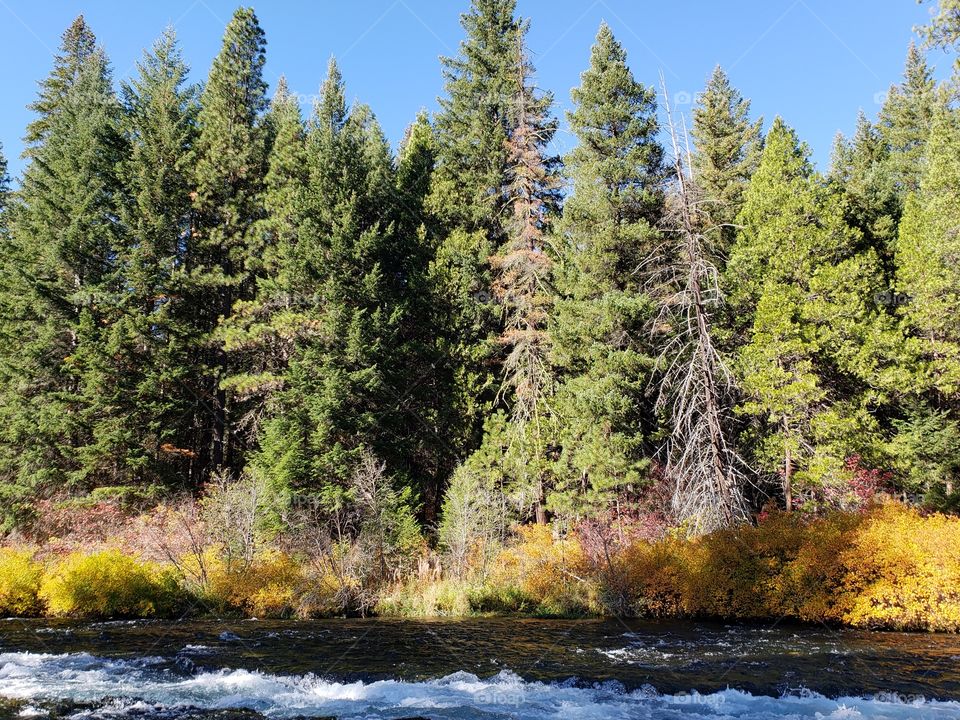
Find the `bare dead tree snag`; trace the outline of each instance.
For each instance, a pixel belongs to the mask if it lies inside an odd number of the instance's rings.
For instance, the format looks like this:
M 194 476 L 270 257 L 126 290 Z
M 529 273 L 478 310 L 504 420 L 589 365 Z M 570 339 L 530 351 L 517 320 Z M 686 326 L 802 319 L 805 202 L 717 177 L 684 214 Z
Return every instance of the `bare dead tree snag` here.
M 666 90 L 661 78 L 673 154 L 672 189 L 668 196 L 662 239 L 652 256 L 646 260 L 647 289 L 660 306 L 651 328 L 662 345 L 657 364 L 661 369 L 656 407 L 667 416 L 669 432 L 666 447 L 666 473 L 673 483 L 672 510 L 693 535 L 742 522 L 747 516 L 743 489 L 747 481 L 745 466 L 730 440 L 729 426 L 736 384 L 713 340 L 712 314 L 722 303 L 717 270 L 710 257 L 711 236 L 719 233 L 719 227 L 712 225 L 700 207 L 695 182 L 686 169 Z

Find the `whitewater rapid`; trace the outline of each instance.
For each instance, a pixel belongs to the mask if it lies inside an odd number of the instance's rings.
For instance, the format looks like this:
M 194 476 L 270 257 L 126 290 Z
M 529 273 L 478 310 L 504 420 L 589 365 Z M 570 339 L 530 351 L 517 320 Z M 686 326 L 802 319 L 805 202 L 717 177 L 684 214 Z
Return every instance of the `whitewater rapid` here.
M 386 680 L 370 682 L 335 682 L 313 675 L 287 675 L 236 669 L 185 671 L 156 656 L 131 660 L 103 658 L 85 653 L 55 654 L 13 652 L 0 654 L 0 697 L 26 702 L 19 712 L 23 718 L 44 714 L 43 703 L 66 701 L 86 706 L 70 715 L 80 719 L 168 716 L 180 709 L 220 710 L 249 709 L 271 719 L 316 716 L 355 720 L 364 719 L 430 718 L 540 720 L 552 719 L 587 720 L 644 719 L 659 720 L 819 718 L 897 720 L 937 720 L 960 717 L 960 702 L 891 697 L 854 697 L 828 698 L 813 692 L 798 692 L 774 698 L 730 689 L 709 694 L 660 695 L 651 686 L 628 692 L 618 683 L 610 682 L 584 687 L 572 680 L 561 683 L 527 682 L 507 669 L 485 679 L 463 671 L 425 682 Z M 202 654 L 202 648 L 194 646 L 191 651 Z

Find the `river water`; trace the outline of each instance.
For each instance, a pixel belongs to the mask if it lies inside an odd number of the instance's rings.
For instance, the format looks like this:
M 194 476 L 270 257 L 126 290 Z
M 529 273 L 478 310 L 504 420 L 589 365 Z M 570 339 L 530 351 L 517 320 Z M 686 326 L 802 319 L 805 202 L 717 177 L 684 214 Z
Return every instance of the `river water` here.
M 670 720 L 800 718 L 859 718 L 960 719 L 960 636 L 865 632 L 781 624 L 751 625 L 603 620 L 474 619 L 458 621 L 392 621 L 388 620 L 123 622 L 90 623 L 0 620 L 0 716 L 15 718 L 254 720 L 258 718 L 328 718 L 589 719 L 642 718 Z

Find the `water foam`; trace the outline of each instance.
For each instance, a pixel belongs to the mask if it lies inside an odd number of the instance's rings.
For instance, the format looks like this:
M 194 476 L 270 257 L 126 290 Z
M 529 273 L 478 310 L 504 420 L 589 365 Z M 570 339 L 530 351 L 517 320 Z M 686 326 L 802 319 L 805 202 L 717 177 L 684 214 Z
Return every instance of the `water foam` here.
M 30 702 L 23 717 L 31 716 L 35 704 L 57 700 L 99 704 L 99 709 L 78 713 L 77 718 L 110 718 L 136 716 L 186 707 L 210 710 L 249 709 L 274 719 L 301 716 L 333 716 L 350 720 L 422 716 L 432 718 L 542 720 L 553 719 L 588 720 L 687 720 L 712 719 L 766 720 L 781 718 L 846 720 L 864 718 L 883 720 L 960 720 L 960 703 L 927 701 L 894 697 L 831 699 L 810 691 L 777 698 L 753 695 L 732 689 L 704 695 L 696 694 L 660 695 L 650 685 L 629 693 L 616 681 L 584 688 L 573 682 L 549 684 L 526 681 L 507 669 L 486 680 L 465 671 L 423 682 L 384 680 L 372 682 L 333 682 L 314 675 L 294 676 L 244 670 L 222 670 L 184 675 L 156 658 L 121 660 L 102 658 L 83 653 L 61 655 L 22 653 L 0 653 L 0 696 Z

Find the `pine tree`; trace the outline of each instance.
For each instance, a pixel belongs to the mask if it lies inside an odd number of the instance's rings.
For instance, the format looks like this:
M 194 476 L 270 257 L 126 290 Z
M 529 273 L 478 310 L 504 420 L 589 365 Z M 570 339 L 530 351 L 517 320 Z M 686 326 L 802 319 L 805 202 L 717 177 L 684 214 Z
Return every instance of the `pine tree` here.
M 651 303 L 641 291 L 638 269 L 656 241 L 655 227 L 662 211 L 663 148 L 658 144 L 655 92 L 635 80 L 627 64 L 626 53 L 606 24 L 602 24 L 591 52 L 590 67 L 581 75 L 581 85 L 571 93 L 576 106 L 567 118 L 579 144 L 565 157 L 565 167 L 573 182 L 573 192 L 565 203 L 560 231 L 557 283 L 560 294 L 552 324 L 554 362 L 561 379 L 554 405 L 558 419 L 559 458 L 556 464 L 557 486 L 550 500 L 554 510 L 568 516 L 607 510 L 619 488 L 640 482 L 646 463 L 643 444 L 650 407 L 643 396 L 651 360 L 642 338 Z
M 747 189 L 737 223 L 743 227 L 732 250 L 726 273 L 726 283 L 730 290 L 731 302 L 742 321 L 750 322 L 765 285 L 771 279 L 789 284 L 809 277 L 813 264 L 819 261 L 816 252 L 823 245 L 818 226 L 819 207 L 813 168 L 809 160 L 809 149 L 781 119 L 777 118 L 768 133 L 760 163 Z
M 811 169 L 807 149 L 778 117 L 767 137 L 761 162 L 748 189 L 738 223 L 743 226 L 732 253 L 726 280 L 736 299 L 736 312 L 751 323 L 742 329 L 749 341 L 737 351 L 745 398 L 740 411 L 761 421 L 755 457 L 760 468 L 780 475 L 788 508 L 795 496 L 814 501 L 825 486 L 841 486 L 845 480 L 845 460 L 854 454 L 871 455 L 879 441 L 877 426 L 865 409 L 875 398 L 869 390 L 869 381 L 879 372 L 875 348 L 871 345 L 884 332 L 884 318 L 874 299 L 883 286 L 877 251 L 863 245 L 861 234 L 846 223 L 841 198 Z
M 717 266 L 711 255 L 718 229 L 700 195 L 696 184 L 685 167 L 680 135 L 669 104 L 666 111 L 673 155 L 673 174 L 667 199 L 662 240 L 645 263 L 644 278 L 658 309 L 649 322 L 650 334 L 657 347 L 655 409 L 664 426 L 663 473 L 672 490 L 670 504 L 671 512 L 688 534 L 699 534 L 743 522 L 747 517 L 745 465 L 735 444 L 731 416 L 737 387 L 717 342 L 717 317 L 725 302 Z
M 722 263 L 736 235 L 736 229 L 733 224 L 742 205 L 744 192 L 758 163 L 763 144 L 761 134 L 762 118 L 752 123 L 749 118 L 750 104 L 731 83 L 723 68 L 716 66 L 693 112 L 692 136 L 695 142 L 695 153 L 692 159 L 692 171 L 712 224 L 718 228 L 720 237 L 713 239 L 714 254 Z
M 102 362 L 103 382 L 98 391 L 118 409 L 102 435 L 100 453 L 115 456 L 121 472 L 136 484 L 171 483 L 190 476 L 194 442 L 191 411 L 196 401 L 189 390 L 192 374 L 183 320 L 187 312 L 179 294 L 184 281 L 182 264 L 191 226 L 191 150 L 195 135 L 197 89 L 186 84 L 189 69 L 183 61 L 173 29 L 169 27 L 138 64 L 138 77 L 122 84 L 124 112 L 120 125 L 129 149 L 119 166 L 124 198 L 118 212 L 125 231 L 116 257 L 123 290 L 116 296 L 116 312 L 110 323 L 106 353 Z
M 219 334 L 235 371 L 222 382 L 236 397 L 242 398 L 247 410 L 242 422 L 250 427 L 250 433 L 255 435 L 270 396 L 279 386 L 293 350 L 295 335 L 291 330 L 301 306 L 295 295 L 298 243 L 304 214 L 308 175 L 305 127 L 297 100 L 289 91 L 285 78 L 281 77 L 263 125 L 271 137 L 262 197 L 264 215 L 251 232 L 247 269 L 255 275 L 256 287 L 252 299 L 235 301 L 232 313 L 221 326 Z
M 452 228 L 461 227 L 468 231 L 484 230 L 492 242 L 499 244 L 504 236 L 503 211 L 507 203 L 505 188 L 508 163 L 506 144 L 512 130 L 511 103 L 513 92 L 513 59 L 519 24 L 514 16 L 516 0 L 472 0 L 470 11 L 460 18 L 467 35 L 456 58 L 442 57 L 446 96 L 440 99 L 441 110 L 435 119 L 439 148 L 438 164 L 434 180 L 434 205 L 440 217 Z
M 477 448 L 483 434 L 483 421 L 495 402 L 499 363 L 495 340 L 501 329 L 494 304 L 490 260 L 507 238 L 505 221 L 510 215 L 507 198 L 508 172 L 507 141 L 512 131 L 513 67 L 517 36 L 522 32 L 515 14 L 515 0 L 472 0 L 470 11 L 460 18 L 466 34 L 456 58 L 443 58 L 445 89 L 435 121 L 438 154 L 425 209 L 437 222 L 440 235 L 431 274 L 438 296 L 443 298 L 444 317 L 437 329 L 447 357 L 439 369 L 440 376 L 453 378 L 455 391 L 450 403 L 457 409 L 455 425 L 448 430 L 456 454 L 464 457 Z
M 931 20 L 930 24 L 920 29 L 921 33 L 925 36 L 926 46 L 931 47 L 937 47 L 947 50 L 960 48 L 960 0 L 938 0 L 938 7 L 936 13 Z M 955 71 L 960 72 L 960 56 L 954 62 Z
M 900 85 L 891 87 L 880 113 L 878 128 L 889 155 L 888 168 L 901 201 L 910 193 L 918 189 L 925 147 L 930 131 L 936 100 L 935 83 L 932 72 L 919 49 L 911 42 L 908 50 L 903 80 Z
M 552 262 L 547 242 L 550 220 L 559 203 L 556 161 L 545 151 L 558 126 L 549 115 L 552 99 L 550 93 L 539 95 L 532 84 L 533 69 L 523 48 L 523 29 L 516 39 L 514 77 L 514 127 L 507 142 L 508 174 L 508 199 L 512 215 L 508 238 L 493 260 L 495 294 L 503 307 L 505 329 L 498 340 L 507 350 L 504 366 L 504 387 L 511 410 L 512 428 L 521 460 L 514 465 L 521 475 L 515 478 L 514 492 L 520 496 L 531 498 L 538 524 L 546 523 L 547 475 L 545 449 L 549 439 L 547 401 L 553 390 L 552 370 L 549 366 L 550 340 L 547 324 L 552 307 L 553 291 L 551 286 Z
M 110 484 L 116 479 L 114 462 L 97 451 L 105 421 L 117 411 L 99 392 L 100 362 L 106 349 L 105 331 L 119 287 L 115 259 L 121 236 L 116 217 L 118 186 L 116 167 L 123 149 L 117 128 L 119 106 L 112 90 L 108 61 L 81 16 L 66 31 L 50 77 L 42 84 L 38 101 L 31 106 L 40 116 L 28 126 L 26 156 L 29 161 L 20 190 L 5 274 L 10 281 L 3 304 L 7 337 L 3 359 L 3 473 L 9 480 L 10 508 L 35 487 L 75 486 L 82 490 L 97 484 Z
M 309 129 L 307 140 L 308 184 L 287 286 L 294 309 L 283 321 L 294 342 L 281 391 L 276 395 L 262 433 L 256 465 L 282 491 L 318 494 L 330 505 L 345 502 L 359 462 L 368 452 L 388 464 L 391 474 L 402 452 L 388 414 L 398 400 L 387 390 L 393 366 L 398 317 L 387 279 L 395 173 L 386 140 L 368 107 L 360 105 L 347 112 L 342 79 L 333 60 Z
M 228 393 L 222 382 L 232 374 L 228 356 L 216 336 L 220 320 L 229 316 L 236 301 L 249 299 L 253 293 L 255 265 L 253 250 L 263 250 L 253 236 L 263 215 L 261 196 L 266 162 L 265 134 L 261 116 L 267 105 L 263 76 L 265 38 L 253 9 L 239 8 L 226 28 L 220 52 L 215 58 L 201 100 L 195 156 L 195 226 L 185 260 L 192 284 L 185 292 L 185 299 L 194 312 L 192 334 L 197 340 L 195 350 L 198 381 L 195 393 L 206 412 L 203 421 L 204 447 L 198 449 L 201 466 L 215 472 L 240 468 L 244 439 L 238 420 L 243 414 L 237 399 Z
M 884 262 L 888 278 L 893 274 L 893 248 L 900 212 L 898 196 L 890 164 L 892 160 L 889 147 L 884 142 L 881 131 L 860 112 L 854 137 L 849 141 L 839 134 L 835 143 L 829 178 L 835 192 L 842 200 L 847 223 L 862 234 L 864 248 L 875 248 Z
M 450 299 L 443 294 L 433 271 L 439 238 L 439 223 L 426 207 L 438 151 L 435 133 L 425 112 L 420 112 L 408 129 L 399 150 L 397 162 L 394 230 L 389 260 L 391 293 L 398 308 L 397 359 L 392 365 L 396 370 L 390 381 L 391 394 L 396 396 L 396 412 L 389 414 L 405 444 L 405 474 L 413 481 L 422 501 L 424 520 L 431 525 L 435 524 L 443 499 L 443 490 L 459 459 L 457 449 L 466 446 L 469 440 L 461 434 L 464 430 L 458 401 L 459 396 L 447 338 L 438 329 L 449 323 Z
M 825 393 L 814 367 L 813 358 L 819 349 L 806 332 L 801 316 L 802 292 L 793 286 L 772 282 L 765 287 L 755 316 L 750 343 L 744 347 L 739 358 L 744 393 L 747 399 L 741 408 L 742 412 L 764 417 L 773 430 L 761 444 L 759 455 L 766 469 L 781 466 L 786 509 L 793 508 L 794 477 L 796 466 L 811 434 L 810 426 L 814 416 L 825 399 Z
M 960 386 L 960 325 L 957 321 L 956 307 L 958 302 L 960 244 L 957 229 L 960 224 L 960 201 L 955 190 L 960 179 L 960 123 L 955 112 L 941 105 L 936 111 L 927 150 L 927 161 L 919 191 L 908 199 L 897 247 L 897 290 L 909 300 L 902 306 L 907 329 L 910 354 L 920 360 L 919 370 L 913 381 L 916 390 L 933 390 L 957 412 L 956 399 Z

